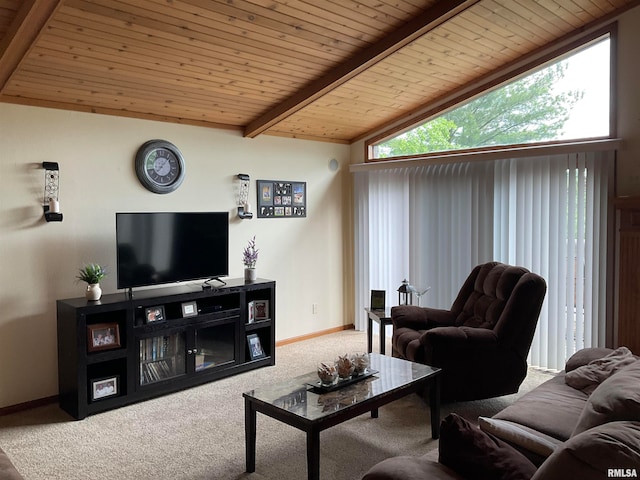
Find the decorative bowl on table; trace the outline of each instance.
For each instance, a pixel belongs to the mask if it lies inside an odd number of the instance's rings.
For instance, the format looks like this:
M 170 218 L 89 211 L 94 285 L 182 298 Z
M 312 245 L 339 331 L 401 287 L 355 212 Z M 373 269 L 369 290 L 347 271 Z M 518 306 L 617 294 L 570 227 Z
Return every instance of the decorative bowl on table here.
M 369 366 L 369 355 L 366 353 L 355 353 L 353 357 L 354 369 L 354 375 L 362 375 L 366 373 Z
M 323 387 L 328 387 L 336 384 L 338 377 L 338 370 L 335 363 L 322 362 L 318 365 L 317 372 L 318 376 Z
M 343 356 L 339 356 L 336 363 L 338 372 L 338 376 L 340 380 L 347 380 L 351 379 L 355 369 L 355 365 L 352 358 L 347 353 Z

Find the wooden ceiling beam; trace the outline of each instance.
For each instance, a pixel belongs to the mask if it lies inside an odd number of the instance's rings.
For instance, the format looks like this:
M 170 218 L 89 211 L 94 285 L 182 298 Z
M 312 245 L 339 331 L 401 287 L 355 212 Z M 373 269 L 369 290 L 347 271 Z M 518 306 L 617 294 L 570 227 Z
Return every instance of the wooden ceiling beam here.
M 27 53 L 31 49 L 43 28 L 58 8 L 62 0 L 24 0 L 15 18 L 0 43 L 0 94 L 2 93 L 9 79 Z
M 392 33 L 335 68 L 322 77 L 314 81 L 283 102 L 273 108 L 268 112 L 249 123 L 245 129 L 243 136 L 253 138 L 267 130 L 274 125 L 299 111 L 322 96 L 343 84 L 372 66 L 428 32 L 459 14 L 481 0 L 445 0 L 438 2 L 433 6 L 414 18 Z

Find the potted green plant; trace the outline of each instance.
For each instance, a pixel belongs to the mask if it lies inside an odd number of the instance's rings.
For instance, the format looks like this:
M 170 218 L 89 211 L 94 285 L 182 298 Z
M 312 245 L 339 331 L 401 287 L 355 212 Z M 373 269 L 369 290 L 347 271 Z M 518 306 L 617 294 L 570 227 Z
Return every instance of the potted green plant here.
M 245 267 L 244 274 L 245 281 L 256 281 L 257 275 L 255 267 L 257 262 L 259 250 L 256 247 L 255 234 L 252 239 L 248 243 L 243 252 L 243 263 Z
M 100 299 L 102 292 L 100 285 L 100 281 L 106 276 L 106 269 L 102 266 L 96 263 L 89 263 L 80 268 L 76 278 L 87 283 L 87 289 L 85 293 L 87 300 L 96 300 Z

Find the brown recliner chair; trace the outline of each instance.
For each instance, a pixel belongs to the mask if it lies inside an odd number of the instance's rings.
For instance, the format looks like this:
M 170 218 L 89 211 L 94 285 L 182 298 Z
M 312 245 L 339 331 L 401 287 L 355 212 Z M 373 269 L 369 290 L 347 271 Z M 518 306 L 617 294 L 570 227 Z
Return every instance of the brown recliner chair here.
M 392 308 L 393 335 L 392 340 L 393 356 L 442 368 L 441 401 L 459 401 L 489 398 L 517 392 L 527 373 L 527 358 L 546 291 L 546 283 L 543 278 L 522 267 L 512 266 L 496 262 L 491 262 L 475 267 L 465 282 L 450 310 L 413 306 L 397 306 Z

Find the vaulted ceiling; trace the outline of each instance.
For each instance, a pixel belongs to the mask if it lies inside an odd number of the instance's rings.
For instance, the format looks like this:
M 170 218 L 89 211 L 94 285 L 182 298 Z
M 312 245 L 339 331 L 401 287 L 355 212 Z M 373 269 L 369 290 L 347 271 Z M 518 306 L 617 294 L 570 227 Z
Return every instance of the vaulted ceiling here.
M 240 130 L 247 137 L 267 134 L 348 143 L 364 137 L 460 89 L 498 71 L 530 53 L 609 20 L 640 3 L 636 0 L 125 0 L 0 0 L 0 101 Z

